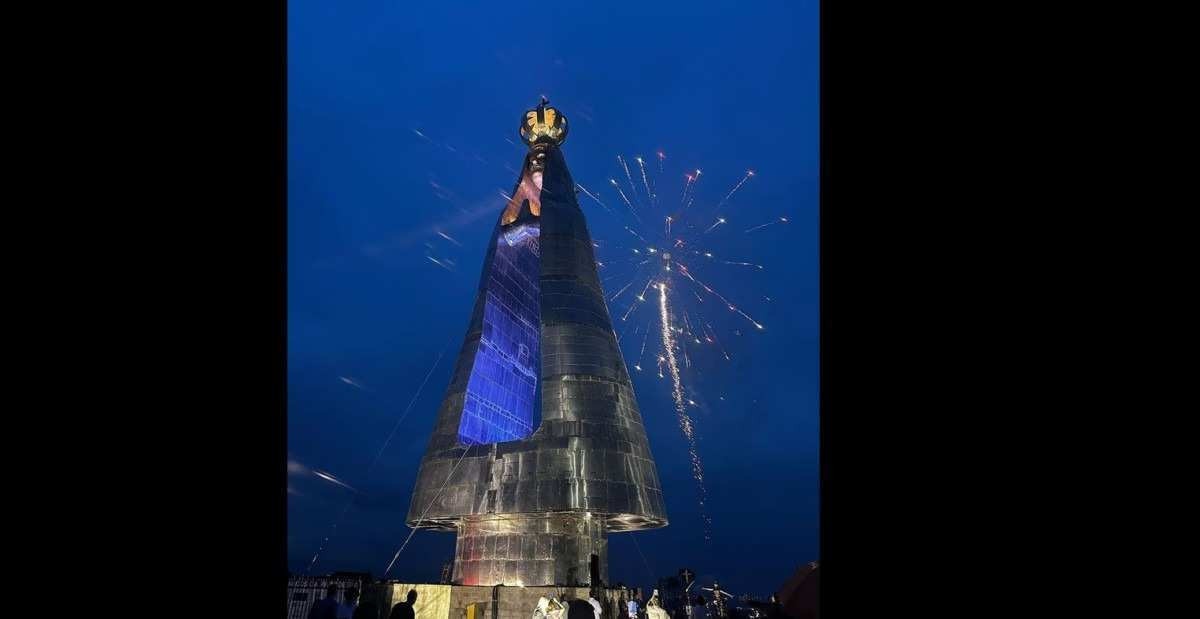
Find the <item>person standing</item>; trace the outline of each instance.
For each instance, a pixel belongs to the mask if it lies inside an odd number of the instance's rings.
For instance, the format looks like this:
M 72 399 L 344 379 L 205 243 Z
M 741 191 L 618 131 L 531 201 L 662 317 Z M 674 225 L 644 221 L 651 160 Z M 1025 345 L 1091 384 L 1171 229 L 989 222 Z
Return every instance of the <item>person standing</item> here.
M 311 608 L 307 619 L 337 619 L 337 614 L 338 604 L 336 599 L 338 588 L 336 584 L 329 584 L 326 589 L 326 597 L 315 602 Z
M 336 615 L 336 619 L 353 619 L 354 613 L 356 609 L 359 594 L 357 588 L 351 587 L 346 590 L 344 594 L 344 599 L 343 603 L 338 605 Z
M 415 619 L 415 613 L 414 606 L 418 595 L 415 590 L 410 590 L 406 597 L 406 601 L 396 604 L 389 615 L 389 619 Z
M 378 590 L 373 595 L 369 594 L 360 596 L 360 602 L 355 609 L 351 619 L 379 619 Z

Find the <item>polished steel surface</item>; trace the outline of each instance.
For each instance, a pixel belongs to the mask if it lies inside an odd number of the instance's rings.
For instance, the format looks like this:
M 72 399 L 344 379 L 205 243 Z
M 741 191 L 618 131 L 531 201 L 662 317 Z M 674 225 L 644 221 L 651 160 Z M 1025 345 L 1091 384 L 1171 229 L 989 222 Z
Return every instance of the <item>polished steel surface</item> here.
M 602 571 L 607 562 L 607 542 L 603 520 L 591 517 L 590 513 L 569 512 L 541 514 L 495 514 L 465 517 L 456 539 L 454 582 L 523 586 L 527 584 L 559 583 L 568 586 L 582 585 L 590 580 L 589 564 L 591 555 L 597 555 Z
M 661 527 L 667 524 L 660 484 L 626 366 L 617 342 L 597 272 L 592 241 L 576 197 L 575 186 L 559 147 L 542 143 L 532 147 L 514 195 L 533 169 L 540 179 L 540 216 L 523 207 L 520 221 L 509 225 L 536 226 L 537 283 L 511 295 L 537 294 L 540 311 L 512 314 L 537 318 L 539 330 L 539 367 L 540 417 L 531 421 L 537 428 L 525 439 L 472 445 L 470 435 L 461 433 L 463 413 L 478 354 L 497 336 L 484 332 L 490 293 L 495 304 L 498 255 L 509 251 L 504 222 L 498 220 L 489 248 L 470 325 L 422 463 L 406 521 L 410 526 L 457 531 L 455 582 L 479 585 L 520 581 L 526 585 L 570 584 L 568 578 L 589 582 L 588 560 L 593 553 L 601 556 L 601 571 L 607 570 L 605 533 Z M 497 413 L 496 419 L 509 419 L 513 415 Z M 554 523 L 564 530 L 543 530 Z M 527 366 L 511 363 L 515 371 Z

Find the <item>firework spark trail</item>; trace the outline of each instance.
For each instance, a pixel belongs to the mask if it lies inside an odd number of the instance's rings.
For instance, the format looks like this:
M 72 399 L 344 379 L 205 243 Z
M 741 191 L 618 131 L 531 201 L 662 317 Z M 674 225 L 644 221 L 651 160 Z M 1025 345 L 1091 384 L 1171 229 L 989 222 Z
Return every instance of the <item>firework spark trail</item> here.
M 615 179 L 610 179 L 610 182 L 617 191 L 621 198 L 626 203 L 630 210 L 630 211 L 638 221 L 640 223 L 641 221 L 633 205 L 627 197 L 620 188 Z
M 654 281 L 652 276 L 648 281 L 642 292 L 637 297 L 639 301 L 646 301 L 644 296 L 646 291 L 650 285 Z
M 319 470 L 314 470 L 313 473 L 318 477 L 357 493 L 358 491 L 354 488 L 330 474 Z
M 718 210 L 734 195 L 747 180 L 755 175 L 754 170 L 748 170 L 745 175 L 733 188 L 720 202 L 716 208 Z
M 646 344 L 650 330 L 648 327 L 645 331 L 643 340 L 637 363 L 635 365 L 635 370 L 641 371 L 640 363 L 644 355 Z
M 638 276 L 635 274 L 631 280 L 609 299 L 610 302 L 615 301 L 617 297 L 618 297 L 627 289 L 631 286 Z
M 424 378 L 405 409 L 397 420 L 388 436 L 366 470 L 364 478 L 370 475 L 385 452 L 396 432 L 416 403 L 428 381 L 440 363 L 450 342 L 447 342 L 440 351 L 437 358 Z M 327 535 L 308 566 L 306 573 L 309 573 L 323 551 L 330 537 Z M 353 503 L 353 497 L 346 505 L 332 526 L 331 534 L 341 522 Z
M 640 303 L 636 302 L 632 302 L 629 307 L 627 311 L 622 318 L 622 321 L 626 321 L 629 316 L 636 308 L 640 306 Z
M 691 191 L 688 197 L 687 202 L 684 206 L 685 210 L 690 207 L 695 197 L 695 186 L 702 174 L 701 170 L 697 168 L 694 179 L 694 182 L 690 183 L 691 187 Z
M 648 201 L 652 207 L 654 203 L 653 199 L 654 194 L 650 187 L 646 173 L 642 157 L 638 156 L 636 160 L 639 165 Z
M 681 200 L 680 205 L 682 206 L 686 203 L 688 191 L 694 179 L 694 177 L 690 174 L 685 174 L 686 181 L 683 190 L 681 194 Z
M 714 224 L 705 230 L 704 235 L 710 232 L 714 229 L 723 224 L 727 221 L 723 218 L 718 218 Z
M 657 151 L 657 157 L 660 170 L 660 174 L 663 174 L 663 160 L 667 157 L 663 151 Z
M 446 264 L 431 256 L 425 256 L 432 262 L 445 269 L 451 272 L 454 272 L 454 270 Z
M 447 234 L 439 230 L 435 233 L 439 236 L 451 242 L 460 247 L 463 245 L 458 241 Z
M 638 259 L 640 257 L 635 255 L 636 256 L 628 256 L 617 258 L 611 260 L 605 261 L 605 264 L 612 265 L 617 265 L 633 261 Z
M 660 283 L 660 315 L 663 345 L 665 352 L 667 366 L 670 371 L 673 385 L 673 395 L 681 429 L 688 442 L 693 475 L 698 485 L 702 515 L 706 522 L 705 531 L 706 540 L 712 538 L 704 505 L 706 497 L 704 485 L 702 464 L 698 455 L 692 421 L 688 415 L 684 401 L 684 394 L 674 349 L 675 345 L 673 338 L 667 301 L 667 289 L 665 283 Z
M 667 237 L 670 237 L 670 230 L 672 219 L 669 215 L 665 219 L 665 233 Z
M 418 523 L 423 521 L 429 510 L 441 494 L 466 455 L 469 453 L 470 445 L 465 445 L 464 451 L 435 495 L 420 516 Z M 383 573 L 384 578 L 386 576 L 419 527 L 413 527 L 406 539 L 400 547 Z
M 715 331 L 712 327 L 710 323 L 705 323 L 710 338 L 718 347 L 727 361 L 732 360 L 728 353 L 720 342 L 716 335 Z
M 680 264 L 680 272 L 686 277 L 723 301 L 731 311 L 738 313 L 745 318 L 760 330 L 764 329 L 763 325 L 759 323 L 710 287 L 693 277 L 685 265 Z
M 759 225 L 745 231 L 745 233 L 753 232 L 766 227 L 780 223 L 787 223 L 788 221 L 786 217 L 781 217 L 774 221 Z
M 752 267 L 762 270 L 764 267 L 761 265 L 745 262 L 738 262 L 722 260 L 717 261 L 719 262 L 731 265 L 743 266 Z
M 627 165 L 625 161 L 621 155 L 617 155 L 617 159 L 621 164 L 627 177 L 631 191 L 632 195 L 634 195 L 634 199 L 638 199 L 638 195 L 631 174 Z
M 649 243 L 647 240 L 631 228 L 627 226 L 624 228 L 633 235 L 645 243 Z
M 624 333 L 628 331 L 629 324 L 627 324 L 622 328 L 621 332 L 617 334 L 616 342 L 619 348 L 621 342 L 623 338 Z M 636 328 L 635 333 L 636 335 Z
M 576 183 L 577 187 L 599 204 L 607 211 L 610 213 L 616 214 L 606 205 L 595 195 L 580 184 Z
M 339 380 L 345 383 L 361 390 L 366 390 L 366 388 L 355 380 L 342 376 L 338 376 Z

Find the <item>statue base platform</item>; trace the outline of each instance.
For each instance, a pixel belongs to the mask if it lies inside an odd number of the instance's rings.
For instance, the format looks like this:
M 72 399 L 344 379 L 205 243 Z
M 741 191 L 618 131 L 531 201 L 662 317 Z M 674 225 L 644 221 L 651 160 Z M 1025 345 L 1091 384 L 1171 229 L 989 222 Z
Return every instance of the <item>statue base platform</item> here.
M 571 600 L 586 601 L 590 595 L 595 595 L 603 610 L 603 619 L 618 619 L 626 616 L 626 603 L 631 599 L 639 599 L 639 607 L 645 602 L 639 589 L 608 587 L 594 589 L 587 587 L 534 586 L 479 586 L 390 582 L 371 585 L 369 594 L 377 599 L 381 619 L 386 619 L 395 604 L 405 601 L 410 590 L 418 592 L 414 608 L 416 619 L 531 619 L 540 597 L 554 598 L 564 603 Z

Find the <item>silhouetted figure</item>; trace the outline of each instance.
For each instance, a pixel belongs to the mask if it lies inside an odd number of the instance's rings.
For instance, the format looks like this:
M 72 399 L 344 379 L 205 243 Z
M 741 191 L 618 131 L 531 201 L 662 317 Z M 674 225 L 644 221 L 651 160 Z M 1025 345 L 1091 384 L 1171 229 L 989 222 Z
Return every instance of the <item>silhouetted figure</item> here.
M 315 602 L 311 608 L 307 619 L 337 619 L 337 615 L 338 603 L 336 599 L 338 588 L 336 584 L 329 584 L 326 589 L 326 597 Z
M 359 593 L 355 587 L 350 587 L 344 594 L 344 602 L 337 607 L 337 619 L 353 619 L 354 610 L 356 610 Z
M 379 619 L 379 607 L 377 602 L 373 596 L 368 595 L 363 598 L 362 602 L 355 609 L 351 619 Z
M 590 603 L 584 600 L 569 600 L 566 619 L 596 619 L 595 611 Z
M 418 595 L 415 590 L 409 590 L 406 601 L 396 604 L 389 615 L 389 619 L 415 619 L 414 605 Z
M 772 594 L 770 598 L 769 617 L 772 619 L 781 619 L 784 615 L 783 609 L 778 597 L 778 594 Z

